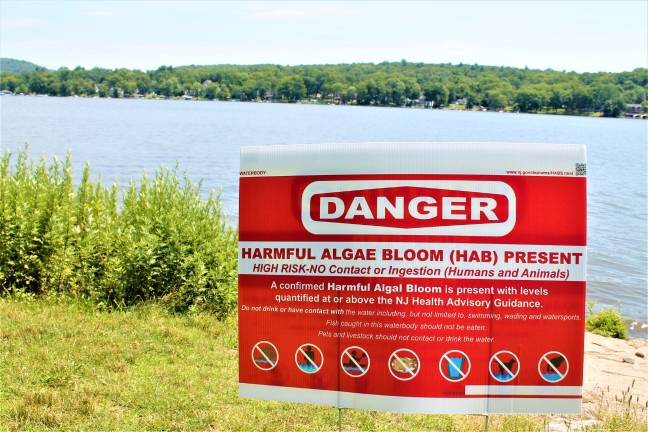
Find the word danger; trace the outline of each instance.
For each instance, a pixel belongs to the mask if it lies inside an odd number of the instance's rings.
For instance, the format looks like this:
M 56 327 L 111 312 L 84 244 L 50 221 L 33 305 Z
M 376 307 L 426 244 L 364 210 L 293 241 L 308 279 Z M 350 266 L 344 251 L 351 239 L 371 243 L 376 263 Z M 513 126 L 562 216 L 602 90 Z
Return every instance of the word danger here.
M 498 222 L 508 217 L 502 197 L 493 195 L 411 187 L 394 188 L 344 192 L 333 195 L 316 195 L 311 201 L 311 216 L 313 220 L 330 221 L 343 221 L 347 223 L 377 221 L 381 224 L 401 226 L 404 222 L 415 226 L 420 222 L 438 219 L 440 223 L 463 221 L 480 222 Z
M 516 219 L 516 197 L 512 188 L 506 183 L 499 181 L 451 180 L 338 180 L 332 181 L 316 181 L 308 185 L 302 194 L 301 219 L 304 228 L 312 234 L 333 234 L 350 235 L 367 234 L 390 235 L 451 235 L 474 236 L 504 236 L 514 228 Z

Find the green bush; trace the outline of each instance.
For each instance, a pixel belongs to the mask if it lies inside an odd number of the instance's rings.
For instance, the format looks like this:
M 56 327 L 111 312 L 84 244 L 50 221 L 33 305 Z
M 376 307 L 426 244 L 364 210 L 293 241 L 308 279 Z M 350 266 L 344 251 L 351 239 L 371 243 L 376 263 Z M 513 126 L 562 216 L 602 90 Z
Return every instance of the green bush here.
M 71 160 L 46 162 L 42 157 L 38 164 L 31 160 L 24 149 L 14 158 L 9 152 L 0 156 L 0 291 L 10 293 L 18 291 L 37 294 L 56 292 L 68 293 L 92 300 L 107 308 L 122 307 L 149 300 L 159 300 L 175 311 L 207 310 L 224 317 L 236 304 L 237 233 L 226 223 L 218 197 L 212 193 L 208 199 L 200 197 L 200 187 L 173 170 L 159 168 L 151 180 L 144 173 L 138 183 L 133 182 L 121 193 L 115 184 L 107 188 L 98 181 L 91 181 L 87 164 L 79 184 L 73 183 Z
M 593 333 L 608 337 L 623 339 L 628 339 L 628 330 L 626 324 L 620 314 L 619 311 L 613 308 L 606 308 L 597 312 L 593 312 L 593 304 L 589 304 L 589 315 L 586 320 L 586 329 Z

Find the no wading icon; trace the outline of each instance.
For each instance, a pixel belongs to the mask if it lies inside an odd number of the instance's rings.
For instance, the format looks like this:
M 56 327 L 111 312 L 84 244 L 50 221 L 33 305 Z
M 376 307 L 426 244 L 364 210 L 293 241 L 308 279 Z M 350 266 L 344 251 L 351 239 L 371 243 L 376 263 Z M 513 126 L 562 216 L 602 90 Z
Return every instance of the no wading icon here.
M 309 374 L 313 374 L 317 372 L 322 368 L 324 360 L 322 352 L 316 345 L 307 343 L 300 346 L 295 353 L 295 361 L 299 369 L 303 372 Z
M 340 363 L 343 371 L 348 375 L 355 378 L 365 375 L 369 369 L 370 365 L 370 359 L 367 351 L 360 347 L 356 346 L 350 346 L 343 351 L 340 357 Z
M 273 369 L 278 364 L 279 358 L 279 354 L 277 348 L 271 342 L 265 341 L 260 341 L 255 344 L 252 349 L 252 360 L 254 365 L 261 370 L 268 371 Z

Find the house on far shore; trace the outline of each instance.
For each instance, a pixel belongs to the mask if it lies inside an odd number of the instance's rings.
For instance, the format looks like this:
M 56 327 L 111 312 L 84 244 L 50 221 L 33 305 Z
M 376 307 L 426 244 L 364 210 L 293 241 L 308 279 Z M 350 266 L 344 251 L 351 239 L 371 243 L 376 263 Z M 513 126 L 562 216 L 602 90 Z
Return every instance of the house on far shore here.
M 636 114 L 641 113 L 641 104 L 626 104 L 626 108 L 625 112 L 631 114 Z
M 644 119 L 648 118 L 648 115 L 642 113 L 642 108 L 641 104 L 626 104 L 626 106 L 624 116 L 627 117 Z

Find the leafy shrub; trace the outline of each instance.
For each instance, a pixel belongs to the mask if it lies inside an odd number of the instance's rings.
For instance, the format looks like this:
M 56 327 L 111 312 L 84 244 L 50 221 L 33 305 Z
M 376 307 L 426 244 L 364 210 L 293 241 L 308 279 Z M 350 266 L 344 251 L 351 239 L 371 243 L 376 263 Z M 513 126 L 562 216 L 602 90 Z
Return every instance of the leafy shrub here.
M 586 320 L 586 329 L 593 333 L 608 337 L 623 339 L 628 339 L 628 330 L 625 322 L 617 309 L 611 308 L 606 308 L 597 312 L 593 312 L 593 304 L 589 304 L 589 315 Z
M 122 307 L 149 300 L 160 300 L 174 311 L 208 310 L 224 317 L 236 304 L 237 234 L 225 221 L 219 197 L 212 193 L 206 201 L 200 195 L 200 187 L 173 170 L 159 168 L 150 181 L 144 173 L 138 183 L 133 182 L 121 194 L 116 185 L 105 187 L 98 181 L 92 182 L 87 164 L 78 186 L 73 183 L 70 155 L 63 163 L 55 159 L 48 164 L 43 157 L 37 164 L 29 158 L 25 149 L 14 159 L 9 152 L 0 156 L 0 290 L 9 293 L 16 291 L 38 294 L 53 292 L 69 293 L 90 299 L 105 307 Z

